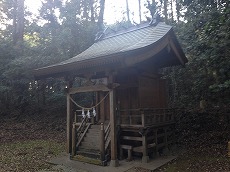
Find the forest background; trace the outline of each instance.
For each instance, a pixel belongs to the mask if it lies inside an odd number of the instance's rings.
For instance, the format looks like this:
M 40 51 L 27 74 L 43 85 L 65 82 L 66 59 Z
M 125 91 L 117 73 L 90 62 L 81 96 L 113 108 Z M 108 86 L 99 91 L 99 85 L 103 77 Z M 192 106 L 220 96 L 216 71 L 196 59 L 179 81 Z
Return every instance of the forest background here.
M 19 116 L 26 113 L 31 114 L 41 113 L 46 110 L 65 110 L 65 81 L 61 79 L 52 78 L 36 81 L 33 76 L 33 70 L 37 68 L 42 67 L 62 61 L 72 57 L 80 53 L 94 43 L 95 35 L 100 31 L 108 27 L 115 29 L 119 29 L 123 26 L 127 27 L 151 20 L 152 16 L 157 12 L 166 23 L 172 25 L 187 57 L 189 61 L 185 68 L 179 67 L 167 68 L 162 71 L 164 77 L 168 79 L 170 92 L 169 97 L 171 107 L 197 109 L 201 100 L 205 100 L 208 107 L 229 107 L 230 98 L 230 13 L 229 0 L 210 0 L 204 1 L 200 0 L 128 0 L 125 1 L 125 10 L 120 14 L 121 18 L 113 24 L 108 25 L 104 22 L 105 0 L 42 0 L 42 3 L 37 14 L 30 12 L 27 7 L 24 0 L 2 0 L 0 3 L 0 70 L 0 116 L 14 115 Z M 130 12 L 131 4 L 135 1 L 137 1 L 139 5 L 138 11 Z M 138 21 L 133 19 L 134 14 L 140 17 Z

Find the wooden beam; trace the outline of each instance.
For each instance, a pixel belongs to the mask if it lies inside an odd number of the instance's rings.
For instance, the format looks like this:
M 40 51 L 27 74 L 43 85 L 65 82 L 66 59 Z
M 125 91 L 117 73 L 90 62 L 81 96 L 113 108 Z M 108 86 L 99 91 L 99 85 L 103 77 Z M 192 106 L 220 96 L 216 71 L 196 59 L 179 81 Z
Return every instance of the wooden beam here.
M 127 66 L 131 66 L 135 64 L 139 63 L 152 57 L 158 53 L 164 48 L 168 45 L 169 41 L 167 40 L 169 40 L 169 36 L 168 35 L 166 36 L 160 40 L 159 40 L 157 44 L 154 44 L 151 49 L 135 56 L 131 58 L 127 58 L 125 59 L 125 63 Z
M 141 141 L 143 140 L 142 137 L 138 137 L 130 136 L 123 136 L 122 139 L 127 140 Z
M 105 85 L 101 84 L 100 85 L 84 86 L 85 87 L 71 88 L 69 90 L 69 94 L 73 94 L 85 92 L 90 92 L 103 91 L 107 91 L 111 90 Z
M 170 47 L 172 48 L 180 62 L 181 62 L 182 65 L 185 65 L 184 61 L 182 59 L 180 54 L 177 49 L 175 45 L 172 41 L 169 41 Z

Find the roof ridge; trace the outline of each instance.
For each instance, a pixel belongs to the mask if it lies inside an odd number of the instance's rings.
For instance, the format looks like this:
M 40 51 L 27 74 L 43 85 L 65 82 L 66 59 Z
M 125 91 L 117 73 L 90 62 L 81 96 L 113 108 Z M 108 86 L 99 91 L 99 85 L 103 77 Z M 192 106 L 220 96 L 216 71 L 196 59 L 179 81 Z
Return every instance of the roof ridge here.
M 122 23 L 118 23 L 118 24 L 114 26 L 118 26 L 123 28 L 122 30 L 114 29 L 110 27 L 106 27 L 104 30 L 97 33 L 96 36 L 95 42 L 101 41 L 106 39 L 110 38 L 124 34 L 125 34 L 142 29 L 149 27 L 155 27 L 160 23 L 162 23 L 161 20 L 160 16 L 157 12 L 152 19 L 148 22 L 148 21 L 138 24 L 134 25 L 131 25 L 131 27 L 127 27 L 123 25 L 120 24 Z M 112 31 L 112 33 L 107 32 L 109 31 Z
M 126 29 L 128 30 L 122 30 L 115 32 L 117 33 L 111 34 L 102 38 L 101 40 L 109 39 L 110 38 L 125 34 L 135 31 L 145 28 L 150 27 L 150 25 L 145 25 L 143 26 L 137 25 L 134 26 L 129 28 Z

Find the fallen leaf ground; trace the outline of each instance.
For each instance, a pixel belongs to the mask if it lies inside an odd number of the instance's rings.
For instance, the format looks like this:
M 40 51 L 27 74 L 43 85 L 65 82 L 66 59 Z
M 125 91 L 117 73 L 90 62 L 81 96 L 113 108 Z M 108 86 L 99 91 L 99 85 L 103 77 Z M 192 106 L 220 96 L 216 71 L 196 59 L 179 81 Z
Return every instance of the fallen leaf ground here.
M 18 118 L 12 117 L 13 118 L 5 117 L 1 118 L 0 125 L 0 172 L 35 172 L 42 169 L 53 171 L 53 165 L 46 162 L 51 158 L 56 156 L 65 150 L 65 116 L 58 115 L 54 116 L 40 115 L 36 115 L 34 116 L 26 116 Z
M 65 151 L 65 127 L 66 123 L 65 119 L 65 115 L 32 115 L 34 116 L 14 117 L 2 117 L 0 123 L 0 172 L 32 172 L 41 170 L 54 171 L 52 164 L 46 163 L 50 158 L 54 157 L 64 151 Z M 222 124 L 219 119 L 202 116 L 187 115 L 185 120 L 180 119 L 177 134 L 179 137 L 179 144 L 186 147 L 187 151 L 175 160 L 154 171 L 157 172 L 162 172 L 160 171 L 169 172 L 230 172 L 230 158 L 228 158 L 227 144 L 230 139 L 230 128 L 228 123 L 222 121 Z M 59 172 L 63 170 L 57 168 L 55 171 Z
M 230 157 L 228 157 L 228 141 L 230 141 L 230 126 L 229 119 L 230 113 L 215 114 L 201 113 L 193 113 L 195 112 L 186 114 L 178 120 L 177 127 L 178 133 L 179 143 L 180 145 L 185 147 L 187 151 L 182 155 L 175 160 L 154 171 L 155 172 L 162 172 L 160 171 L 169 172 L 230 172 Z

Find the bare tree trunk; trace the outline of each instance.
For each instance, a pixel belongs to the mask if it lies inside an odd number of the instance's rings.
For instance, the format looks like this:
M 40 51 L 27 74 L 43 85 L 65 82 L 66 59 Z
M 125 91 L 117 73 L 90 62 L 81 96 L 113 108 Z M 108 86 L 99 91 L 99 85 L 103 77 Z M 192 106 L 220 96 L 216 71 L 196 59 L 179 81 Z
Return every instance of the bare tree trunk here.
M 127 18 L 130 23 L 129 9 L 129 5 L 128 0 L 126 0 L 126 8 Z
M 13 44 L 16 45 L 17 41 L 17 0 L 14 0 L 13 9 L 13 36 L 12 34 L 13 38 Z
M 103 30 L 103 26 L 104 27 L 103 25 L 104 13 L 105 4 L 105 0 L 100 0 L 100 10 L 98 20 L 98 25 L 99 31 Z
M 179 22 L 180 15 L 180 11 L 181 7 L 180 4 L 180 0 L 176 0 L 176 13 L 177 17 L 176 15 L 177 19 L 177 22 Z
M 138 0 L 139 6 L 139 14 L 140 24 L 142 20 L 141 17 L 141 0 Z
M 12 34 L 13 39 L 13 43 L 14 45 L 17 49 L 19 53 L 22 53 L 23 51 L 23 45 L 24 27 L 25 27 L 24 24 L 24 0 L 14 0 L 13 9 L 13 36 Z
M 168 3 L 168 0 L 164 0 L 164 11 L 165 21 L 167 24 L 168 20 L 168 11 L 167 9 L 168 5 L 167 7 Z
M 173 0 L 171 0 L 171 4 L 170 2 L 171 8 L 171 22 L 175 21 L 174 20 L 173 5 Z
M 25 21 L 24 16 L 24 0 L 18 0 L 18 21 L 17 25 L 18 25 L 17 31 L 18 37 L 18 42 L 22 44 L 23 43 L 24 29 L 24 19 Z
M 95 21 L 94 13 L 94 9 L 93 4 L 94 4 L 94 0 L 90 0 L 90 5 L 91 17 L 90 17 L 92 22 L 94 23 Z

